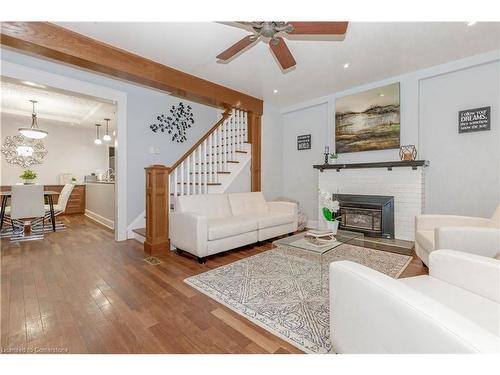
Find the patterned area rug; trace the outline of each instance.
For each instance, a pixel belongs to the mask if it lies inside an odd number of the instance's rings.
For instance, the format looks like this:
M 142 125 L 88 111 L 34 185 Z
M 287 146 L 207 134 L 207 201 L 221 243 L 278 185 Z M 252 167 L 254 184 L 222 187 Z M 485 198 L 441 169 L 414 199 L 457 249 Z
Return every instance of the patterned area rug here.
M 331 348 L 329 321 L 328 280 L 328 264 L 334 261 L 345 260 L 354 261 L 384 273 L 394 278 L 398 277 L 411 261 L 410 256 L 369 249 L 346 244 L 335 249 L 326 254 L 321 269 L 318 255 L 307 256 L 305 252 L 291 252 L 281 249 L 273 249 L 186 279 L 185 282 L 222 304 L 307 353 L 328 353 Z

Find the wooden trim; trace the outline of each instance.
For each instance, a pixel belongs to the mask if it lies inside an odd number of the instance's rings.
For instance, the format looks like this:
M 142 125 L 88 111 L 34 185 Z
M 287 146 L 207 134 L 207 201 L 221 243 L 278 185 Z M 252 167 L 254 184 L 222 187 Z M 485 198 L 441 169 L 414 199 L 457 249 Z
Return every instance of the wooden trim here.
M 216 106 L 220 108 L 233 107 L 262 114 L 263 106 L 262 100 L 180 71 L 140 56 L 93 39 L 48 22 L 1 22 L 0 43 L 7 46 L 100 73 L 166 91 L 178 96 L 201 103 Z
M 251 145 L 252 154 L 251 155 L 251 191 L 261 191 L 261 115 L 254 113 L 248 113 L 248 139 Z
M 144 244 L 144 250 L 147 254 L 152 255 L 163 253 L 169 250 L 170 246 L 169 235 L 169 210 L 168 206 L 169 196 L 169 179 L 168 177 L 170 168 L 160 165 L 153 165 L 145 168 L 146 174 L 146 185 L 145 189 L 146 195 L 146 238 Z
M 222 117 L 210 130 L 197 142 L 176 162 L 170 167 L 170 172 L 171 172 L 177 168 L 196 148 L 214 132 L 231 114 L 231 109 L 225 109 L 227 110 L 223 113 Z

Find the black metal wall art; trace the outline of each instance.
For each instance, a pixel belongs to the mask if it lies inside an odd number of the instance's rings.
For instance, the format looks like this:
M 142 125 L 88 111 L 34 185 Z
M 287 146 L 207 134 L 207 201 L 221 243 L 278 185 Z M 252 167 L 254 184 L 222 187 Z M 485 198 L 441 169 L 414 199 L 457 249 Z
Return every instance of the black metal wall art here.
M 190 104 L 186 106 L 181 102 L 176 106 L 174 104 L 170 110 L 170 115 L 161 114 L 156 117 L 157 122 L 150 125 L 150 129 L 154 132 L 167 133 L 172 136 L 172 141 L 179 143 L 181 143 L 187 140 L 186 135 L 186 130 L 190 128 L 194 125 L 194 118 Z

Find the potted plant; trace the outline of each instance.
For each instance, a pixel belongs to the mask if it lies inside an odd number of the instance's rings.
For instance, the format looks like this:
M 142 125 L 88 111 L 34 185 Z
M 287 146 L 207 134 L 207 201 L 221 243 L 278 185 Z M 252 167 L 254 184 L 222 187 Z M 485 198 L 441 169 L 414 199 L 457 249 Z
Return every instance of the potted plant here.
M 329 156 L 330 159 L 332 159 L 332 162 L 335 164 L 337 161 L 340 155 L 336 153 L 330 153 Z
M 37 178 L 37 174 L 33 171 L 28 169 L 29 170 L 25 170 L 19 177 L 23 180 L 24 180 L 24 184 L 33 184 L 35 179 Z
M 338 201 L 333 199 L 332 194 L 324 190 L 320 190 L 320 200 L 322 205 L 323 205 L 322 209 L 322 213 L 326 221 L 327 227 L 334 235 L 337 234 L 339 223 L 340 218 L 337 214 L 339 210 L 340 206 Z
M 71 179 L 71 183 L 74 184 L 76 184 L 77 180 L 76 177 L 73 176 Z

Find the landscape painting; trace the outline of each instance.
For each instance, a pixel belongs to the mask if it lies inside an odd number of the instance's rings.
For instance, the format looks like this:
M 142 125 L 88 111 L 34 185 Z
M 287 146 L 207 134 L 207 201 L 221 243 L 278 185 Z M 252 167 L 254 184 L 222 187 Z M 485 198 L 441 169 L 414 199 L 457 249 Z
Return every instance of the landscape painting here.
M 335 135 L 336 153 L 341 153 L 400 148 L 400 84 L 396 83 L 336 99 L 335 128 Z

